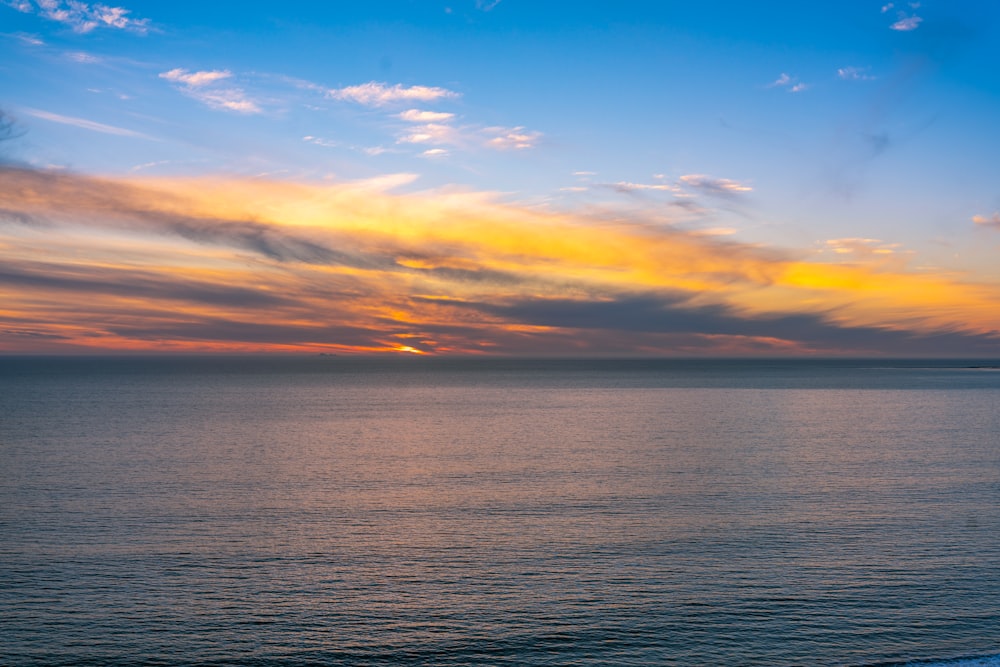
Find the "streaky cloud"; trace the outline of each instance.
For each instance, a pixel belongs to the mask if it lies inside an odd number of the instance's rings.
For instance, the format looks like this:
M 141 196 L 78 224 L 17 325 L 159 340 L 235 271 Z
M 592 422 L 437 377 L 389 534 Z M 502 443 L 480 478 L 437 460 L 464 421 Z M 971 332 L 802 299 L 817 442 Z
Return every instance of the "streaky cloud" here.
M 24 13 L 33 13 L 48 19 L 67 25 L 75 32 L 83 34 L 89 33 L 98 28 L 105 28 L 126 30 L 139 34 L 146 34 L 150 28 L 150 20 L 130 17 L 131 10 L 121 7 L 114 7 L 102 4 L 89 4 L 80 0 L 4 0 L 4 4 Z
M 367 83 L 335 89 L 327 90 L 327 96 L 333 99 L 353 102 L 364 105 L 378 107 L 399 102 L 430 101 L 455 98 L 459 97 L 459 93 L 440 87 L 417 85 L 407 87 L 401 84 L 390 85 L 385 83 L 372 81 Z
M 112 349 L 304 349 L 314 346 L 347 352 L 414 351 L 445 353 L 665 353 L 689 350 L 785 354 L 911 352 L 997 349 L 999 285 L 965 282 L 951 274 L 909 271 L 895 244 L 867 238 L 841 238 L 824 245 L 834 263 L 815 252 L 751 246 L 726 237 L 654 222 L 643 211 L 558 211 L 506 203 L 496 194 L 451 188 L 400 194 L 391 189 L 414 179 L 410 173 L 352 182 L 306 183 L 260 179 L 95 178 L 72 173 L 0 166 L 0 280 L 6 293 L 4 328 L 64 336 L 66 346 Z M 702 175 L 677 184 L 740 195 L 749 185 Z M 12 335 L 10 347 L 25 348 L 27 337 Z
M 21 111 L 28 115 L 55 123 L 68 125 L 100 133 L 156 141 L 157 139 L 140 132 L 76 117 L 63 115 L 37 109 L 22 107 Z

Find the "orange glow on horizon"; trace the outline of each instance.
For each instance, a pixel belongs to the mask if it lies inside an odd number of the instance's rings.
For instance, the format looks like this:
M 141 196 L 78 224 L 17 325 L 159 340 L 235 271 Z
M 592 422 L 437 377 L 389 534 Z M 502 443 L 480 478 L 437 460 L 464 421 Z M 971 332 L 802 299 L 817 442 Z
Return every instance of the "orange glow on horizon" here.
M 409 195 L 389 194 L 374 183 L 307 184 L 255 179 L 101 179 L 14 169 L 0 198 L 0 209 L 56 221 L 58 233 L 29 227 L 2 238 L 0 260 L 14 280 L 3 292 L 1 350 L 90 349 L 173 351 L 498 354 L 587 350 L 688 352 L 692 349 L 784 354 L 836 350 L 836 342 L 808 343 L 783 337 L 782 332 L 658 331 L 599 313 L 615 313 L 636 298 L 647 321 L 702 312 L 729 326 L 801 314 L 840 328 L 861 327 L 928 335 L 941 331 L 1000 336 L 1000 285 L 959 281 L 953 274 L 909 271 L 875 253 L 849 264 L 804 259 L 806 252 L 763 248 L 638 220 L 607 221 L 504 204 L 483 193 L 431 192 Z

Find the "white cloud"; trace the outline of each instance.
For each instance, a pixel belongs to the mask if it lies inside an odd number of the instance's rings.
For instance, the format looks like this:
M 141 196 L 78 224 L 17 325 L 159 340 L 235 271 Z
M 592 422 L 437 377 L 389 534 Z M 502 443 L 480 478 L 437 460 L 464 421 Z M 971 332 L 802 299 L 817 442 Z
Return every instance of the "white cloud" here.
M 881 7 L 881 13 L 886 13 L 891 10 L 894 6 L 894 3 L 891 2 Z
M 837 69 L 837 74 L 839 78 L 845 80 L 866 81 L 875 80 L 874 76 L 868 74 L 869 67 L 862 68 L 850 66 Z
M 334 99 L 349 101 L 369 106 L 382 106 L 402 101 L 432 101 L 441 99 L 456 98 L 459 94 L 444 88 L 417 85 L 406 87 L 400 84 L 390 85 L 374 81 L 363 84 L 328 90 L 327 95 Z
M 783 87 L 787 88 L 788 91 L 794 93 L 801 92 L 807 89 L 809 85 L 804 83 L 798 82 L 797 78 L 783 72 L 779 77 L 768 85 L 767 88 Z
M 139 132 L 75 117 L 62 115 L 40 110 L 28 108 L 20 108 L 24 113 L 48 121 L 112 135 L 155 140 L 154 138 Z
M 895 243 L 886 243 L 879 239 L 865 238 L 838 238 L 824 241 L 825 249 L 841 255 L 867 256 L 878 255 L 894 255 L 904 251 L 900 251 L 901 244 Z
M 447 122 L 454 118 L 454 113 L 428 111 L 413 109 L 409 109 L 397 115 L 404 121 L 422 123 Z
M 975 224 L 1000 229 L 1000 212 L 994 212 L 991 216 L 976 215 L 971 219 Z
M 792 81 L 791 77 L 786 73 L 782 73 L 778 78 L 769 85 L 769 87 L 776 87 L 785 86 L 791 83 Z
M 309 135 L 302 137 L 303 141 L 316 145 L 326 147 L 336 147 L 340 145 L 339 142 Z
M 923 19 L 918 16 L 913 16 L 907 17 L 903 16 L 889 27 L 891 29 L 897 31 L 911 31 L 918 28 Z
M 412 131 L 400 137 L 396 143 L 407 143 L 422 144 L 426 143 L 437 144 L 445 143 L 454 144 L 460 142 L 459 132 L 453 126 L 437 123 L 428 123 L 414 127 Z
M 261 113 L 262 109 L 253 101 L 249 99 L 241 89 L 231 88 L 206 90 L 189 88 L 182 92 L 214 109 L 227 110 L 242 113 Z
M 497 127 L 488 127 L 482 131 L 488 135 L 494 135 L 487 139 L 486 146 L 500 150 L 514 149 L 518 150 L 534 148 L 542 136 L 540 132 L 527 131 L 521 126 L 511 128 Z
M 198 87 L 212 84 L 220 80 L 231 77 L 232 73 L 228 70 L 214 70 L 190 72 L 181 68 L 177 68 L 162 73 L 158 76 L 173 82 L 182 84 L 193 87 Z
M 79 0 L 3 0 L 8 6 L 25 13 L 34 13 L 45 18 L 68 25 L 74 32 L 85 34 L 97 28 L 107 28 L 127 30 L 141 34 L 148 32 L 150 19 L 137 19 L 129 16 L 130 10 L 120 7 L 113 7 L 101 4 L 90 5 Z
M 210 70 L 191 72 L 181 68 L 177 68 L 161 73 L 159 77 L 177 84 L 180 91 L 184 94 L 214 109 L 233 111 L 241 113 L 262 113 L 261 109 L 256 102 L 250 99 L 242 89 L 235 87 L 219 87 L 215 84 L 231 77 L 232 73 L 228 70 Z
M 482 11 L 486 12 L 490 11 L 498 5 L 499 5 L 502 0 L 476 0 L 476 7 Z
M 430 149 L 423 152 L 421 156 L 428 157 L 442 157 L 447 155 L 448 151 L 444 149 L 438 148 L 433 148 L 435 149 Z

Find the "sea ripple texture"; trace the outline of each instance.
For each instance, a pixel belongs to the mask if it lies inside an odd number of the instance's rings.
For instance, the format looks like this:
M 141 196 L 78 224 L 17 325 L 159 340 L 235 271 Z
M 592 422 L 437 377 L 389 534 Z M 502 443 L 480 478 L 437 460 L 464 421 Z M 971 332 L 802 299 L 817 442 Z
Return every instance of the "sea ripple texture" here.
M 0 358 L 0 665 L 929 665 L 1000 666 L 1000 370 L 991 361 L 910 361 L 387 360 L 339 358 L 7 358 Z

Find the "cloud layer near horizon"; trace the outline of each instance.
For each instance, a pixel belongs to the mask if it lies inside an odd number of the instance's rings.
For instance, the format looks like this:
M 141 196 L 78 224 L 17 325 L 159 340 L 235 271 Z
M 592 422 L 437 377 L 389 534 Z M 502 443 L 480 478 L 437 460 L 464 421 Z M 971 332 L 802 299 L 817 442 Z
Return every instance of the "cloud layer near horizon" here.
M 503 203 L 489 193 L 453 190 L 396 195 L 391 188 L 413 180 L 409 175 L 331 184 L 228 178 L 170 179 L 102 179 L 63 172 L 0 166 L 0 293 L 0 350 L 300 351 L 614 355 L 677 354 L 995 354 L 1000 351 L 1000 286 L 965 282 L 959 276 L 913 271 L 875 254 L 852 254 L 849 263 L 826 263 L 810 253 L 748 246 L 636 217 L 607 219 L 581 213 L 549 211 Z

